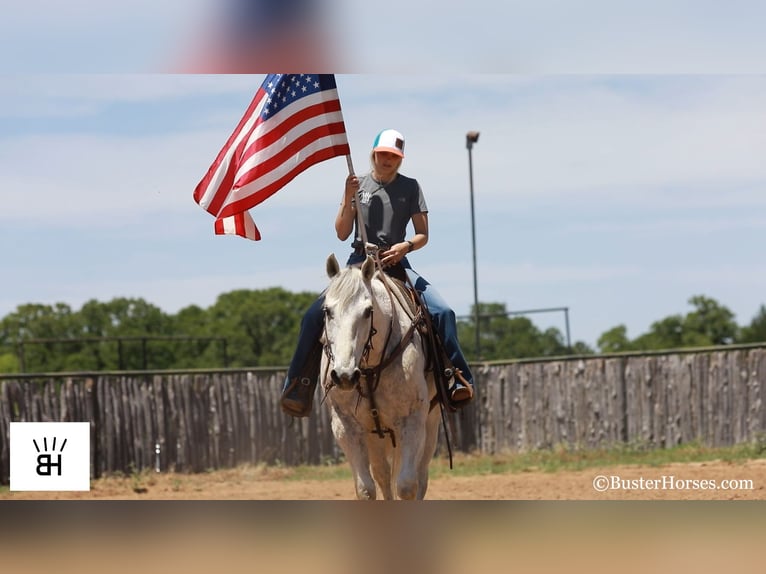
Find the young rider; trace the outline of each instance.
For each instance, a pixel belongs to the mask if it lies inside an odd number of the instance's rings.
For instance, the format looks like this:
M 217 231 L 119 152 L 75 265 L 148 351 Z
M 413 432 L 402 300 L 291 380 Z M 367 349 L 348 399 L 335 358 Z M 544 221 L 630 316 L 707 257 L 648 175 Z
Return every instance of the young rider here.
M 404 157 L 404 137 L 397 130 L 387 129 L 379 133 L 373 144 L 370 173 L 360 177 L 349 175 L 346 179 L 344 193 L 335 222 L 337 237 L 343 242 L 356 230 L 352 253 L 347 261 L 347 265 L 358 265 L 367 257 L 357 219 L 357 210 L 360 210 L 366 233 L 367 242 L 378 246 L 381 263 L 393 275 L 405 273 L 427 307 L 434 327 L 453 366 L 461 372 L 466 385 L 455 376 L 455 383 L 449 390 L 449 402 L 455 409 L 465 406 L 473 397 L 473 378 L 458 341 L 455 314 L 429 282 L 413 270 L 407 258 L 407 253 L 424 248 L 428 241 L 428 211 L 422 190 L 417 181 L 398 172 Z M 324 297 L 320 296 L 303 316 L 298 344 L 285 381 L 281 401 L 282 409 L 291 416 L 301 417 L 310 415 L 315 386 L 318 379 L 321 354 L 320 338 L 323 326 L 322 308 Z M 411 221 L 414 234 L 407 238 L 407 228 Z

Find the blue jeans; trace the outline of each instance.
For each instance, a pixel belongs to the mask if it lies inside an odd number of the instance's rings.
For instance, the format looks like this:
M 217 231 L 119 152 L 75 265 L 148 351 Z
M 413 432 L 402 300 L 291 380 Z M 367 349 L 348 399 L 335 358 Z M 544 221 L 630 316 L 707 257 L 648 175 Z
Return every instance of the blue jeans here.
M 402 261 L 410 281 L 426 306 L 430 314 L 433 325 L 440 337 L 447 355 L 455 368 L 459 369 L 467 382 L 474 386 L 474 380 L 471 372 L 458 341 L 456 318 L 455 313 L 438 292 L 430 283 L 411 268 L 405 257 Z
M 324 325 L 324 314 L 322 310 L 325 298 L 324 291 L 307 310 L 304 314 L 301 323 L 301 327 L 297 346 L 287 372 L 287 377 L 284 386 L 286 388 L 291 380 L 300 376 L 301 371 L 308 361 L 313 348 L 321 338 Z
M 456 317 L 454 312 L 430 283 L 411 268 L 409 263 L 405 257 L 401 262 L 409 278 L 428 309 L 434 326 L 441 339 L 447 354 L 454 367 L 460 370 L 466 380 L 473 386 L 474 382 L 472 374 L 458 342 L 457 333 Z M 307 362 L 313 347 L 321 337 L 324 324 L 324 316 L 322 310 L 324 302 L 323 292 L 316 301 L 308 308 L 302 319 L 299 340 L 288 371 L 285 386 L 294 378 L 298 377 Z M 363 257 L 352 254 L 347 263 L 351 265 L 363 261 Z

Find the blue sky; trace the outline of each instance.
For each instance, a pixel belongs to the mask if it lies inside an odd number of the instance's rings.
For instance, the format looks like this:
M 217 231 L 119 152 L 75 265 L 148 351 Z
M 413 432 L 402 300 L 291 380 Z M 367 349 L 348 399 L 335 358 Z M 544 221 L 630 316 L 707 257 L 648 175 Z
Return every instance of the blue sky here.
M 510 311 L 568 306 L 573 339 L 593 345 L 604 330 L 625 323 L 632 338 L 646 331 L 654 320 L 689 311 L 688 298 L 701 293 L 732 309 L 739 324 L 747 324 L 766 301 L 766 273 L 761 252 L 766 228 L 766 37 L 761 30 L 766 6 L 753 0 L 620 3 L 602 1 L 474 2 L 471 11 L 434 10 L 444 4 L 391 2 L 382 11 L 364 3 L 337 0 L 321 5 L 334 54 L 330 68 L 338 73 L 338 85 L 356 170 L 365 172 L 371 140 L 380 129 L 392 127 L 405 133 L 408 153 L 402 171 L 421 180 L 431 212 L 431 243 L 411 257 L 413 265 L 436 285 L 460 316 L 468 313 L 473 297 L 466 130 L 482 132 L 474 150 L 479 300 L 505 303 Z M 200 31 L 223 25 L 235 3 L 203 0 L 116 3 L 42 1 L 5 6 L 0 31 L 0 230 L 3 257 L 0 317 L 27 302 L 68 303 L 75 309 L 90 298 L 141 297 L 172 313 L 189 304 L 208 306 L 224 291 L 279 285 L 292 290 L 319 290 L 325 285 L 324 260 L 331 251 L 344 258 L 349 248 L 335 239 L 332 224 L 346 171 L 342 157 L 314 166 L 252 213 L 264 236 L 261 242 L 212 235 L 212 218 L 193 202 L 191 193 L 247 107 L 270 63 L 257 58 L 249 75 L 176 75 L 161 72 L 188 70 L 199 55 L 222 45 Z M 541 327 L 565 328 L 561 313 L 531 317 Z
M 477 231 L 479 300 L 505 303 L 510 311 L 568 306 L 573 339 L 593 345 L 604 330 L 625 323 L 632 338 L 646 331 L 654 320 L 689 311 L 687 300 L 698 293 L 715 298 L 734 312 L 740 324 L 747 324 L 766 300 L 766 272 L 761 254 L 766 223 L 766 77 L 755 75 L 439 75 L 338 75 L 338 86 L 357 172 L 367 171 L 369 148 L 376 131 L 391 126 L 405 133 L 408 153 L 401 172 L 419 178 L 431 211 L 431 240 L 427 248 L 410 256 L 414 266 L 437 286 L 459 315 L 467 314 L 473 300 L 468 165 L 465 131 L 482 132 L 473 152 Z M 349 248 L 335 238 L 332 225 L 346 172 L 346 162 L 340 157 L 311 168 L 251 213 L 264 236 L 261 242 L 212 235 L 212 218 L 192 201 L 192 192 L 241 116 L 263 76 L 141 75 L 27 75 L 7 75 L 0 89 L 0 237 L 4 250 L 0 316 L 27 302 L 65 302 L 76 308 L 89 299 L 106 301 L 119 296 L 143 298 L 172 313 L 189 304 L 210 306 L 219 294 L 233 289 L 281 286 L 294 291 L 321 289 L 325 285 L 324 260 L 331 251 L 345 258 Z M 538 326 L 564 328 L 562 314 L 532 316 Z

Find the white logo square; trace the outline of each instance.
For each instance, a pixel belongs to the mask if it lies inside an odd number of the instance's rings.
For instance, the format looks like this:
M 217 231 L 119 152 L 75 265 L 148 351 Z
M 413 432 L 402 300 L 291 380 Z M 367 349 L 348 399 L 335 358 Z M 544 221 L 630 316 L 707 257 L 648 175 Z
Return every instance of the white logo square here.
M 90 491 L 90 422 L 10 422 L 10 491 Z

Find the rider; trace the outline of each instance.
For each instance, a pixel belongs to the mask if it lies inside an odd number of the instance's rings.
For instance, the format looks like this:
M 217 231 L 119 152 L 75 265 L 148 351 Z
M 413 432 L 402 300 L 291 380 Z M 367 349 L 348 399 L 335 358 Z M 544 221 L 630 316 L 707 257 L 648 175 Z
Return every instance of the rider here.
M 372 170 L 368 175 L 358 177 L 352 174 L 346 178 L 345 189 L 335 223 L 337 237 L 343 242 L 356 230 L 352 253 L 347 261 L 347 265 L 358 265 L 366 259 L 366 254 L 358 224 L 356 211 L 360 208 L 365 227 L 367 241 L 378 246 L 381 263 L 395 277 L 404 271 L 428 309 L 434 326 L 441 339 L 446 353 L 453 366 L 462 373 L 465 384 L 457 377 L 449 392 L 450 404 L 455 408 L 464 407 L 473 397 L 473 377 L 458 342 L 455 313 L 428 282 L 411 268 L 406 256 L 410 252 L 424 247 L 428 241 L 428 209 L 418 181 L 398 173 L 404 155 L 404 137 L 397 131 L 388 129 L 380 132 L 374 141 L 370 158 Z M 282 409 L 288 414 L 297 417 L 309 416 L 316 383 L 318 379 L 322 348 L 319 342 L 323 327 L 323 294 L 304 313 L 298 344 L 287 374 L 281 398 Z M 407 225 L 411 220 L 415 234 L 407 240 Z

